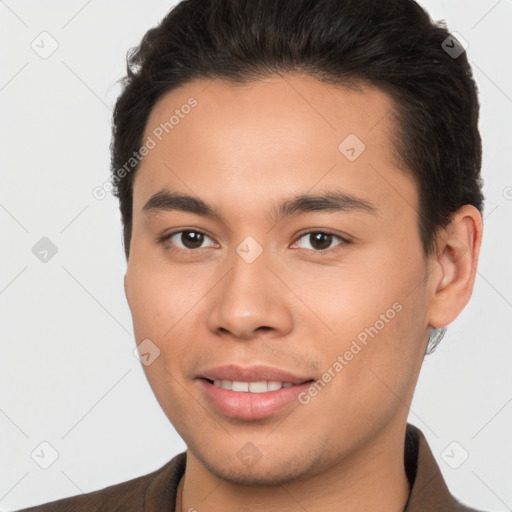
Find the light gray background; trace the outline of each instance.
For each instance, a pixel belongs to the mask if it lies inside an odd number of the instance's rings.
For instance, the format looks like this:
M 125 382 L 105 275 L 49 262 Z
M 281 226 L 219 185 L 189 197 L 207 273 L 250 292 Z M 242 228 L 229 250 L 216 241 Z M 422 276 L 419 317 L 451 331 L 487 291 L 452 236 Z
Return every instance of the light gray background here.
M 109 179 L 110 112 L 120 88 L 114 83 L 124 74 L 126 49 L 137 44 L 145 31 L 156 24 L 175 2 L 163 1 L 46 1 L 9 0 L 0 4 L 2 33 L 0 90 L 1 158 L 0 217 L 1 232 L 0 297 L 1 350 L 0 365 L 0 508 L 7 511 L 105 487 L 155 470 L 186 447 L 158 406 L 133 351 L 135 346 L 130 315 L 124 296 L 123 277 L 126 266 L 121 243 L 121 227 L 116 198 L 94 199 L 92 189 Z M 452 325 L 437 352 L 426 358 L 409 419 L 423 430 L 453 494 L 474 506 L 491 511 L 512 510 L 512 344 L 509 336 L 512 329 L 512 183 L 511 162 L 512 77 L 510 64 L 512 0 L 421 1 L 435 19 L 446 19 L 450 30 L 458 32 L 469 44 L 468 52 L 480 90 L 486 203 L 484 244 L 472 302 Z M 44 264 L 32 252 L 33 245 L 46 236 L 59 248 L 57 254 Z M 52 42 L 42 32 L 47 31 L 58 43 L 58 49 L 45 60 L 31 48 L 32 41 L 49 49 Z M 50 462 L 51 450 L 39 444 L 46 440 L 58 453 L 58 459 L 47 469 L 42 469 L 30 456 L 35 449 L 40 463 Z M 458 469 L 451 468 L 463 460 L 464 449 L 470 456 Z

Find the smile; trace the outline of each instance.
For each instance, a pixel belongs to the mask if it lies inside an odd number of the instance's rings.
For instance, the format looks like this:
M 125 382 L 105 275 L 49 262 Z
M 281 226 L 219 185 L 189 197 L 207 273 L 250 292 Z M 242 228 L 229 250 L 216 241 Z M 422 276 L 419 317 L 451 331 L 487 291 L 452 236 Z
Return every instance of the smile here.
M 237 392 L 264 393 L 271 391 L 276 391 L 280 389 L 293 386 L 293 384 L 289 382 L 271 381 L 243 382 L 239 381 L 221 380 L 217 379 L 213 381 L 214 385 L 221 388 Z

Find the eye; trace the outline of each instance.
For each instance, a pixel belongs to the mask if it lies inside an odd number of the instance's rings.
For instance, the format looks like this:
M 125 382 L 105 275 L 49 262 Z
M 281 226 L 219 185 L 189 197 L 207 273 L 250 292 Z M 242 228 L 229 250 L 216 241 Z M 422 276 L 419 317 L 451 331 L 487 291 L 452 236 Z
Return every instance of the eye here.
M 157 240 L 163 245 L 169 243 L 168 249 L 173 250 L 189 252 L 202 248 L 204 242 L 208 239 L 214 242 L 209 236 L 202 232 L 197 230 L 182 230 L 167 234 Z M 299 243 L 299 248 L 311 250 L 317 253 L 329 252 L 334 249 L 330 248 L 334 240 L 337 239 L 341 242 L 338 245 L 350 244 L 350 240 L 336 234 L 325 231 L 310 231 L 300 236 L 295 244 Z M 299 242 L 303 239 L 309 242 L 310 247 L 301 246 Z
M 350 241 L 340 236 L 333 233 L 328 232 L 324 231 L 311 231 L 300 236 L 298 240 L 304 239 L 308 241 L 313 251 L 321 253 L 324 252 L 328 252 L 332 250 L 330 247 L 334 239 L 337 239 L 341 241 L 338 245 L 350 244 Z M 299 246 L 301 248 L 310 249 L 309 247 Z
M 192 251 L 200 248 L 206 239 L 213 240 L 202 232 L 195 230 L 182 230 L 165 235 L 159 239 L 159 242 L 163 244 L 170 241 L 172 245 L 170 248 L 177 250 Z

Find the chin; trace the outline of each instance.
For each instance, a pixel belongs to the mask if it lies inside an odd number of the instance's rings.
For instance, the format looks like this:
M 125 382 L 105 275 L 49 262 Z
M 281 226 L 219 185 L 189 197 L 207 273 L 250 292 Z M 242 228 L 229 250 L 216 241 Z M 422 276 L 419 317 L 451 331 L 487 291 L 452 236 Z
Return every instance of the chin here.
M 251 465 L 247 465 L 240 461 L 236 453 L 229 455 L 225 453 L 211 453 L 207 455 L 193 451 L 194 455 L 208 471 L 220 479 L 236 484 L 246 486 L 267 486 L 271 487 L 278 486 L 294 481 L 306 480 L 321 470 L 317 461 L 324 459 L 320 453 L 315 458 L 311 454 L 303 453 L 298 454 L 296 449 L 287 457 L 285 453 L 280 453 L 279 457 L 262 454 L 260 459 Z

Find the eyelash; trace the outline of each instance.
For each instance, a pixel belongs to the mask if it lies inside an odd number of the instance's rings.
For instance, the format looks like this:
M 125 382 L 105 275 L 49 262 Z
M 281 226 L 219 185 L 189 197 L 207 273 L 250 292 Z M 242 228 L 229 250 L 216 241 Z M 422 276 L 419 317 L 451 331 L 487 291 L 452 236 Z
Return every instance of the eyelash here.
M 330 249 L 319 250 L 309 249 L 304 250 L 311 251 L 316 255 L 321 255 L 329 254 L 335 250 L 339 246 L 348 245 L 352 241 L 328 230 L 313 230 L 301 234 L 295 239 L 294 243 L 307 235 L 318 234 L 330 235 L 339 239 L 341 243 Z M 203 235 L 211 239 L 207 234 L 199 230 L 191 229 L 184 229 L 182 230 L 176 231 L 162 236 L 158 238 L 157 242 L 164 246 L 166 242 L 175 235 L 186 232 L 190 232 Z M 203 248 L 191 249 L 183 249 L 172 245 L 164 248 L 172 251 L 189 253 L 193 253 Z

